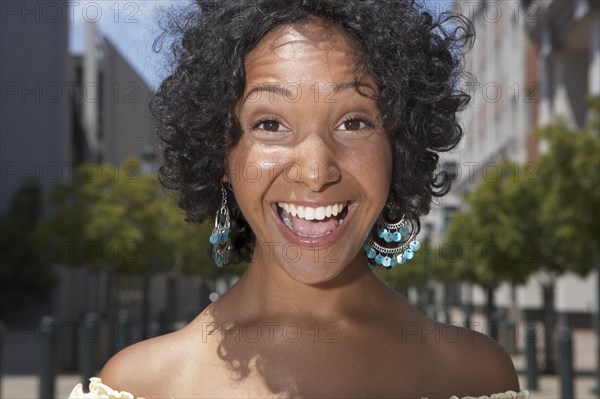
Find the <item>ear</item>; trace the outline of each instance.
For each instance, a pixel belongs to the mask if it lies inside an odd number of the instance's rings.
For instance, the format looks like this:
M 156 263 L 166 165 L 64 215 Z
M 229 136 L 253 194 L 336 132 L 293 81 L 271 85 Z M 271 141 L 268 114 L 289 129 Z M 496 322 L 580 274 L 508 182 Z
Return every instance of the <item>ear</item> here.
M 229 191 L 234 192 L 233 187 L 231 183 L 231 181 L 227 175 L 225 173 L 221 179 L 221 186 L 227 188 Z
M 224 161 L 224 167 L 225 171 L 223 175 L 220 180 L 221 180 L 222 183 L 229 183 L 230 181 L 228 174 L 228 165 L 227 158 L 225 158 Z

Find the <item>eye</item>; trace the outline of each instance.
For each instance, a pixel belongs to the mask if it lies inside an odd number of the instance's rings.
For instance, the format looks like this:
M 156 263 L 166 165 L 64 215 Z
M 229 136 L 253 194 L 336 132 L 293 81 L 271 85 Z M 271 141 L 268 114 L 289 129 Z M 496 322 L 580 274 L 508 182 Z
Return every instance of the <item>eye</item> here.
M 368 120 L 364 118 L 360 117 L 352 117 L 345 120 L 338 128 L 339 130 L 346 131 L 354 131 L 373 127 L 373 124 Z
M 270 118 L 261 119 L 253 123 L 250 128 L 255 129 L 263 130 L 269 132 L 283 132 L 288 130 L 283 126 L 282 122 L 275 118 L 269 117 Z

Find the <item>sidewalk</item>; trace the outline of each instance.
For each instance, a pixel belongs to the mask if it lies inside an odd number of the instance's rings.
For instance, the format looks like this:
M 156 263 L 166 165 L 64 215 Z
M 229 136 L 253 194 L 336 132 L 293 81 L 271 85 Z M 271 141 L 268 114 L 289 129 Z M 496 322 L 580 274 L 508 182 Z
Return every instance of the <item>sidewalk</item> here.
M 34 375 L 21 375 L 17 376 L 2 376 L 1 381 L 1 387 L 0 398 L 5 399 L 38 399 L 39 387 L 38 377 Z M 56 399 L 66 399 L 76 384 L 80 382 L 80 375 L 60 375 L 56 381 Z
M 531 391 L 532 399 L 560 399 L 561 385 L 559 375 L 540 375 L 538 378 L 538 391 Z M 574 399 L 596 399 L 600 397 L 596 394 L 592 393 L 593 388 L 597 386 L 597 377 L 586 375 L 576 375 L 574 379 Z M 527 377 L 525 373 L 525 363 L 522 356 L 513 356 L 513 362 L 519 373 L 519 377 L 521 389 L 528 389 L 527 384 Z
M 2 390 L 0 398 L 5 399 L 36 399 L 38 394 L 38 382 L 36 376 L 4 376 L 2 379 Z M 540 376 L 538 383 L 540 390 L 531 392 L 532 399 L 560 399 L 560 382 L 558 376 Z M 575 377 L 575 397 L 571 399 L 595 399 L 599 396 L 592 393 L 592 388 L 597 384 L 593 377 Z M 75 385 L 80 382 L 80 375 L 61 375 L 57 380 L 56 389 L 57 399 L 66 399 Z M 519 376 L 522 389 L 526 389 L 526 378 L 523 374 Z
M 573 350 L 574 354 L 573 365 L 576 370 L 581 370 L 592 371 L 596 370 L 596 339 L 595 332 L 591 330 L 579 330 L 574 332 L 573 336 L 574 344 Z M 532 399 L 561 399 L 560 393 L 561 391 L 560 379 L 558 375 L 539 375 L 538 384 L 539 389 L 531 392 Z M 592 393 L 593 388 L 597 386 L 597 377 L 586 375 L 576 375 L 574 383 L 574 399 L 594 399 L 599 398 L 598 394 Z M 519 373 L 520 384 L 522 389 L 527 389 L 527 381 L 525 372 L 526 368 L 526 363 L 524 355 L 511 356 L 516 369 Z
M 531 397 L 533 399 L 561 399 L 560 392 L 560 381 L 558 376 L 541 376 L 538 380 L 538 385 L 539 389 L 536 391 L 530 391 Z M 597 399 L 599 395 L 591 393 L 596 384 L 594 377 L 575 377 L 574 390 L 574 397 L 570 399 Z M 526 376 L 522 375 L 519 375 L 520 384 L 522 389 L 527 389 Z

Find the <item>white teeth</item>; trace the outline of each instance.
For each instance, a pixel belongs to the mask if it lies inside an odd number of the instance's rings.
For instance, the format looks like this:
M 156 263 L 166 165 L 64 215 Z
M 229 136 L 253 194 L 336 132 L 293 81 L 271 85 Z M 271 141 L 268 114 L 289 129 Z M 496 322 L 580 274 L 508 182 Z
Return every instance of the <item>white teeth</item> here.
M 297 209 L 297 217 L 302 218 L 306 217 L 305 216 L 305 208 L 301 206 L 298 206 Z
M 327 217 L 336 216 L 345 208 L 346 204 L 344 202 L 331 205 L 316 207 L 316 208 L 281 202 L 280 201 L 277 205 L 293 217 L 302 218 L 309 221 L 315 220 L 322 220 Z
M 315 211 L 315 218 L 318 220 L 322 220 L 324 219 L 326 214 L 326 210 L 325 207 L 317 207 Z
M 331 210 L 332 216 L 337 216 L 337 215 L 341 209 L 338 204 L 335 204 L 332 208 L 332 212 Z
M 305 207 L 304 214 L 304 219 L 310 221 L 315 219 L 315 208 L 307 207 Z

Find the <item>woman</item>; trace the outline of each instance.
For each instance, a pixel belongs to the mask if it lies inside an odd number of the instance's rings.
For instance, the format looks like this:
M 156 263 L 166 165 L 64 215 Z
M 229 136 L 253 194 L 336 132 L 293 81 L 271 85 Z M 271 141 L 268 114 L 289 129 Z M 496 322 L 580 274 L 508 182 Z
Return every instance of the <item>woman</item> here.
M 92 385 L 92 395 L 129 393 L 145 398 L 256 397 L 349 397 L 440 398 L 519 391 L 519 384 L 511 360 L 498 344 L 477 333 L 429 320 L 374 276 L 370 266 L 389 267 L 408 261 L 417 249 L 418 217 L 429 210 L 431 196 L 442 196 L 448 189 L 446 178 L 435 174 L 439 152 L 453 148 L 463 134 L 454 116 L 469 100 L 458 88 L 460 50 L 470 42 L 470 24 L 457 17 L 455 28 L 451 33 L 410 1 L 350 1 L 346 0 L 282 1 L 198 0 L 200 11 L 186 18 L 180 47 L 175 48 L 176 69 L 162 84 L 153 105 L 164 147 L 163 183 L 180 192 L 180 204 L 194 223 L 215 217 L 215 228 L 211 240 L 216 266 L 251 256 L 248 270 L 230 290 L 182 330 L 133 345 L 111 358 Z M 76 390 L 71 397 L 86 397 Z

